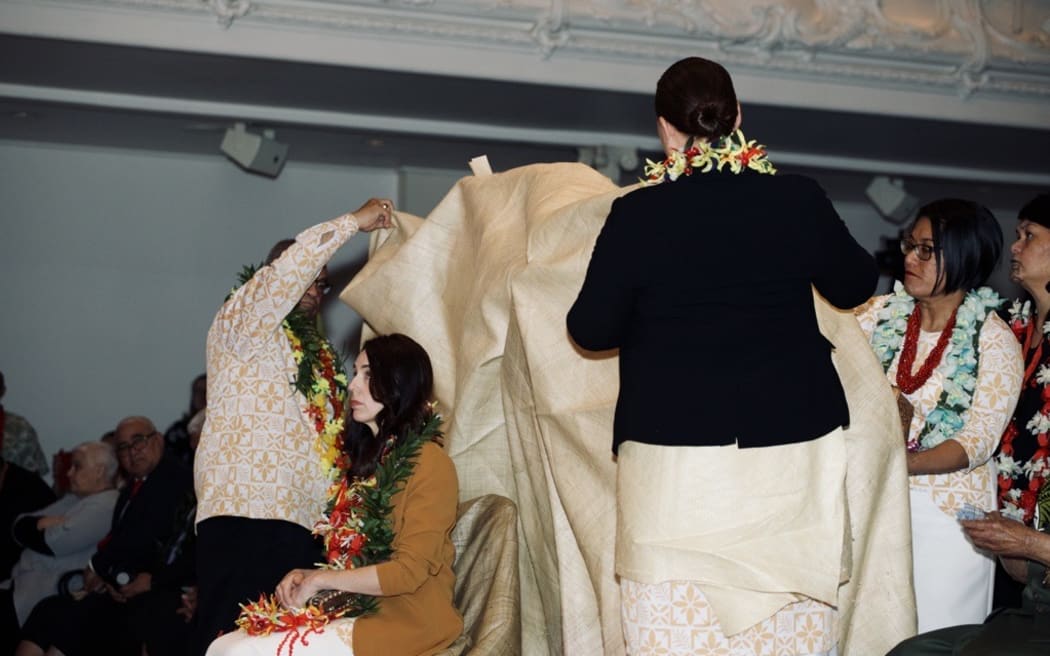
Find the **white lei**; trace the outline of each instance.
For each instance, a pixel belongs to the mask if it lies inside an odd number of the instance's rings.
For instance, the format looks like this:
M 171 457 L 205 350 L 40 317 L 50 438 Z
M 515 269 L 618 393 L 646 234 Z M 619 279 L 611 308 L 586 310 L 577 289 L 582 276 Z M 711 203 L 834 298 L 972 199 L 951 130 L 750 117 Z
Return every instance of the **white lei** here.
M 965 425 L 976 384 L 979 333 L 984 322 L 995 308 L 1002 304 L 1003 299 L 989 287 L 981 287 L 967 293 L 956 314 L 956 322 L 942 360 L 937 367 L 943 378 L 943 391 L 936 407 L 926 415 L 924 427 L 915 440 L 908 438 L 908 450 L 927 450 L 954 436 Z M 894 286 L 894 292 L 877 314 L 877 322 L 872 334 L 871 343 L 884 371 L 888 371 L 903 343 L 908 319 L 915 307 L 915 300 L 905 292 L 899 280 Z

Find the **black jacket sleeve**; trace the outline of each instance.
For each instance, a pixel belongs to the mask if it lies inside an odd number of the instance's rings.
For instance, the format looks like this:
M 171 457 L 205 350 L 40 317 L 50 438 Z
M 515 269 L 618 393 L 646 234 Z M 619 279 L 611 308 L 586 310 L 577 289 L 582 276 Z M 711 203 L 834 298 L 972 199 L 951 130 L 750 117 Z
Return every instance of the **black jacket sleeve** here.
M 635 268 L 636 252 L 631 241 L 631 220 L 628 212 L 624 211 L 626 201 L 622 198 L 614 202 L 604 225 L 597 238 L 582 288 L 567 317 L 568 332 L 575 342 L 584 349 L 595 351 L 617 348 L 623 345 L 624 330 L 633 311 L 639 282 Z
M 816 234 L 818 241 L 818 254 L 813 282 L 819 293 L 833 305 L 841 309 L 854 308 L 867 300 L 874 294 L 878 281 L 878 269 L 873 257 L 857 243 L 835 210 L 823 189 L 814 182 L 814 198 L 812 206 L 816 212 Z
M 12 527 L 12 534 L 15 540 L 24 547 L 45 555 L 55 555 L 47 544 L 44 535 L 44 531 L 37 529 L 37 523 L 41 516 L 37 515 L 28 515 L 18 518 Z

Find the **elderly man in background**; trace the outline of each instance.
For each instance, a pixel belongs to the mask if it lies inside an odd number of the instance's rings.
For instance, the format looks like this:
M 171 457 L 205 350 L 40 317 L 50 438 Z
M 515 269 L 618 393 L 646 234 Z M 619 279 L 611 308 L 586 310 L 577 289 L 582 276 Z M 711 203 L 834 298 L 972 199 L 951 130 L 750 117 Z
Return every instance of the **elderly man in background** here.
M 323 296 L 329 289 L 326 264 L 339 247 L 359 230 L 367 232 L 390 225 L 393 202 L 373 198 L 357 210 L 304 230 L 293 240 L 280 241 L 271 249 L 265 264 L 232 293 L 216 314 L 207 337 L 207 415 L 193 469 L 197 494 L 198 631 L 195 648 L 200 655 L 220 632 L 234 630 L 241 604 L 273 591 L 283 576 L 293 568 L 312 567 L 322 554 L 310 531 L 320 517 L 332 472 L 336 438 L 341 434 L 347 382 L 340 358 L 318 328 L 318 315 Z
M 45 652 L 69 656 L 116 653 L 124 646 L 134 650 L 133 639 L 126 628 L 141 595 L 150 590 L 157 565 L 157 546 L 169 542 L 175 529 L 176 510 L 191 488 L 191 474 L 183 464 L 165 455 L 163 437 L 148 418 L 133 415 L 121 421 L 116 428 L 116 450 L 121 468 L 126 472 L 128 483 L 121 491 L 114 507 L 109 534 L 103 538 L 83 573 L 86 596 L 76 600 L 66 596 L 49 597 L 40 602 L 23 625 L 22 640 L 17 649 L 18 656 L 38 656 Z
M 33 608 L 41 599 L 58 593 L 58 583 L 63 574 L 83 568 L 95 551 L 97 544 L 108 532 L 118 492 L 115 487 L 118 464 L 113 447 L 101 442 L 85 442 L 74 448 L 69 472 L 70 492 L 59 500 L 35 512 L 21 515 L 15 520 L 11 530 L 14 538 L 25 549 L 13 569 L 10 579 L 0 584 L 0 612 L 5 634 L 13 641 L 19 626 L 25 622 Z M 12 641 L 4 652 L 9 654 L 14 645 Z

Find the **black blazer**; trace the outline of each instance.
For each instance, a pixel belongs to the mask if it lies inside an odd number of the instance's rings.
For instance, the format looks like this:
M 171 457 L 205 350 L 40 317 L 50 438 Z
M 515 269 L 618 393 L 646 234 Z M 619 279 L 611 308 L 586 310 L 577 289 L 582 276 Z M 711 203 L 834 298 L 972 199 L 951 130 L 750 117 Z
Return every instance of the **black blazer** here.
M 614 423 L 614 453 L 623 440 L 674 446 L 739 445 L 742 449 L 814 440 L 849 421 L 846 399 L 830 358 L 832 346 L 819 332 L 812 297 L 811 284 L 834 306 L 845 309 L 858 305 L 872 296 L 879 276 L 873 258 L 855 242 L 819 184 L 809 178 L 791 175 L 765 175 L 747 171 L 740 174 L 709 172 L 639 189 L 615 201 L 596 242 L 584 283 L 567 319 L 569 333 L 579 346 L 592 351 L 620 348 L 620 388 Z
M 132 487 L 130 483 L 122 489 L 115 505 L 111 530 L 108 538 L 91 559 L 93 570 L 112 584 L 118 572 L 126 572 L 132 579 L 138 572 L 151 571 L 156 567 L 157 551 L 161 544 L 169 539 L 176 528 L 176 507 L 192 489 L 192 474 L 186 466 L 171 456 L 165 455 L 154 470 L 146 478 L 137 494 L 130 496 Z

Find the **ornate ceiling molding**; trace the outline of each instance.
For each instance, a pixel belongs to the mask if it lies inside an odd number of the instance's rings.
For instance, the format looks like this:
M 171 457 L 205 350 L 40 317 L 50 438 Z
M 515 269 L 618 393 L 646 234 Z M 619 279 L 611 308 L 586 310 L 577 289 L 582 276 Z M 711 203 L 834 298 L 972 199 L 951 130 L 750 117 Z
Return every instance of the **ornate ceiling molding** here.
M 231 40 L 244 30 L 265 29 L 271 34 L 311 32 L 351 40 L 383 39 L 389 42 L 475 51 L 478 57 L 503 52 L 531 62 L 530 69 L 565 67 L 565 62 L 602 63 L 609 72 L 625 66 L 659 69 L 686 54 L 706 55 L 757 78 L 783 79 L 971 99 L 1044 104 L 1050 97 L 1050 0 L 0 0 L 0 19 L 8 7 L 48 6 L 51 10 L 96 11 L 144 16 L 162 23 L 169 18 L 204 19 L 219 23 Z M 618 75 L 588 80 L 587 86 L 634 91 Z M 148 45 L 142 35 L 111 35 L 102 40 L 130 45 Z M 38 25 L 33 35 L 77 38 L 76 27 L 64 26 L 49 34 Z M 319 50 L 295 56 L 323 63 L 347 64 Z M 565 83 L 564 77 L 544 79 L 542 71 L 527 81 Z M 462 62 L 455 74 L 475 75 Z M 396 62 L 388 67 L 411 71 L 406 62 Z M 517 80 L 519 71 L 507 70 L 504 79 Z M 181 49 L 195 50 L 193 39 L 186 39 Z M 19 32 L 2 20 L 0 30 Z M 99 40 L 96 32 L 87 40 Z

